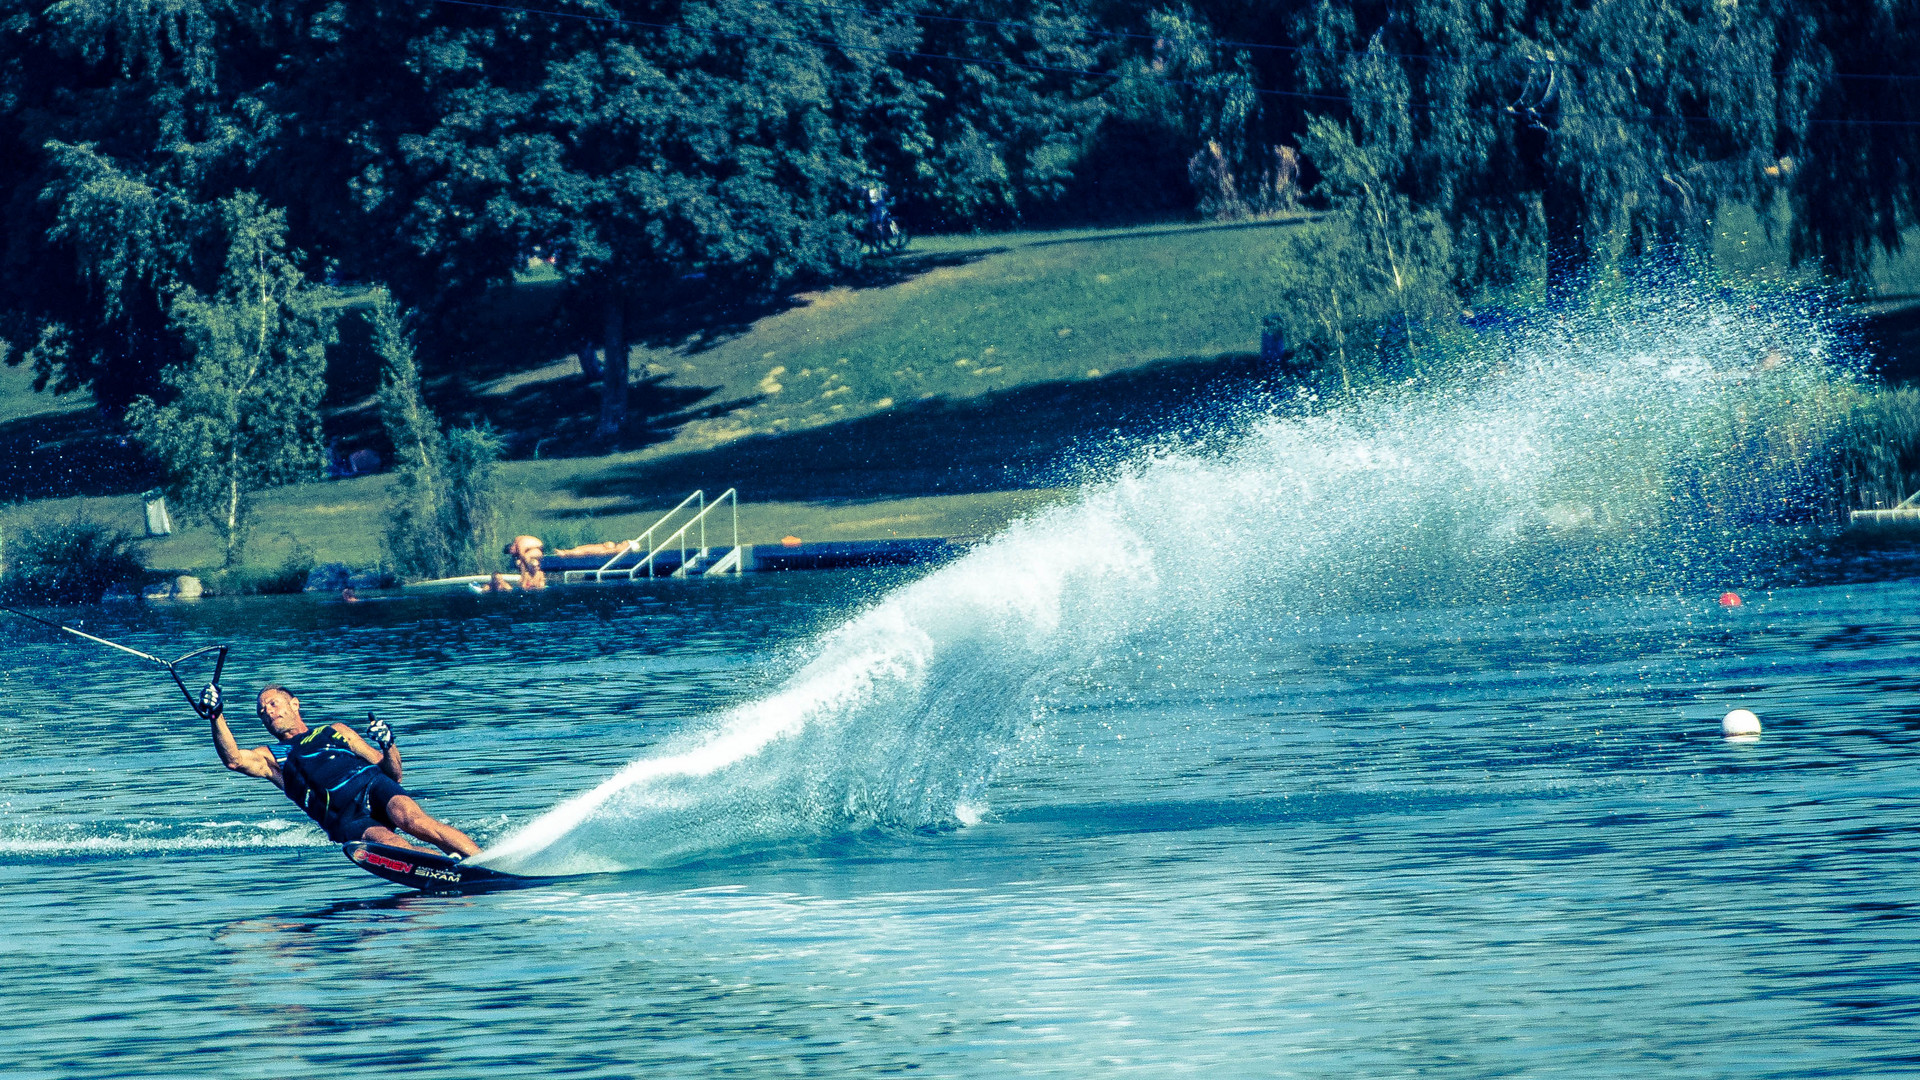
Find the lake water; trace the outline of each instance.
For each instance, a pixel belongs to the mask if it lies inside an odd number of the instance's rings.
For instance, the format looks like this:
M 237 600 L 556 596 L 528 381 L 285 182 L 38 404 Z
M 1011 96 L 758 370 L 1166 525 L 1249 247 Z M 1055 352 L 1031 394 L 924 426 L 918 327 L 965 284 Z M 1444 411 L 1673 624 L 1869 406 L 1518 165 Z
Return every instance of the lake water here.
M 1776 446 L 1736 471 L 1751 486 L 1728 493 L 1701 478 L 1747 444 L 1733 417 L 1805 406 L 1807 383 L 1769 389 L 1736 377 L 1699 327 L 1538 363 L 1451 398 L 1383 402 L 1337 414 L 1244 416 L 1212 442 L 1142 451 L 1055 508 L 939 570 L 766 576 L 508 597 L 280 598 L 63 612 L 92 631 L 161 655 L 228 641 L 230 693 L 286 681 L 316 720 L 390 719 L 423 804 L 477 836 L 495 866 L 575 877 L 539 889 L 469 896 L 406 894 L 355 869 L 269 785 L 227 774 L 172 684 L 129 658 L 18 622 L 7 626 L 0 739 L 0 1071 L 9 1077 L 768 1076 L 1827 1076 L 1893 1075 L 1920 1067 L 1920 765 L 1920 584 L 1890 563 L 1793 578 L 1758 519 L 1798 481 L 1794 456 Z M 1722 740 L 1718 720 L 1736 706 L 1761 714 L 1759 742 Z

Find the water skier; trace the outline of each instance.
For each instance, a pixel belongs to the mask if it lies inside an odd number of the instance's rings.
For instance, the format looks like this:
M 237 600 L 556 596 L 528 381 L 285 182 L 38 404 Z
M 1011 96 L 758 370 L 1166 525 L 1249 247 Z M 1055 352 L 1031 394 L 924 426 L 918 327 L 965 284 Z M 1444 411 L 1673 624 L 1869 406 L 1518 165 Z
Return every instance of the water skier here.
M 263 725 L 287 748 L 284 759 L 276 758 L 269 747 L 239 748 L 224 718 L 221 689 L 213 682 L 201 694 L 200 709 L 210 720 L 216 750 L 223 764 L 234 772 L 271 781 L 337 842 L 361 840 L 412 848 L 399 833 L 403 832 L 429 842 L 453 855 L 471 856 L 480 850 L 466 834 L 428 815 L 400 785 L 402 770 L 400 753 L 386 722 L 374 718 L 367 729 L 372 746 L 342 722 L 310 728 L 301 718 L 299 700 L 281 685 L 268 685 L 257 697 L 257 713 Z

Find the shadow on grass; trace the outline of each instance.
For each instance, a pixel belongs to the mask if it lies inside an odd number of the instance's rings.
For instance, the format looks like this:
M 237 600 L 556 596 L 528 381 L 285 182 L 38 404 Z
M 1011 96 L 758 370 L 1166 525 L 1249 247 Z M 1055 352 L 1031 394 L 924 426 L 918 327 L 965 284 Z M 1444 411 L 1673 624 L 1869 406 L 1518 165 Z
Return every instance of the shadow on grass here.
M 682 347 L 690 354 L 699 354 L 750 331 L 756 321 L 808 305 L 804 289 L 787 296 L 767 297 L 692 294 L 685 297 L 679 307 L 637 325 L 637 340 L 653 348 Z M 857 268 L 831 282 L 818 283 L 818 287 L 846 287 L 859 290 L 896 286 L 933 270 L 964 265 L 1009 250 L 1003 246 L 975 251 L 916 254 L 910 251 L 888 256 L 875 256 Z
M 159 482 L 158 472 L 136 444 L 92 408 L 65 412 L 36 414 L 0 424 L 0 498 L 8 501 L 79 496 L 93 497 L 128 494 L 150 488 Z
M 1104 232 L 1082 237 L 1072 237 L 1035 241 L 1017 246 L 1037 248 L 1077 244 L 1091 244 L 1125 240 L 1154 238 L 1189 233 L 1242 231 L 1294 227 L 1320 220 L 1324 214 L 1301 214 L 1288 217 L 1226 223 L 1196 222 L 1184 227 L 1167 227 L 1119 232 Z M 996 252 L 1008 249 L 999 247 Z
M 791 433 L 751 437 L 718 448 L 603 470 L 573 484 L 575 496 L 623 500 L 594 514 L 634 512 L 658 506 L 696 488 L 738 487 L 750 500 L 860 500 L 1027 489 L 1072 483 L 1146 440 L 1204 435 L 1251 404 L 1264 408 L 1275 388 L 1257 355 L 1232 353 L 1210 358 L 1169 360 L 1098 379 L 1035 384 L 965 399 L 932 399 L 848 422 Z
M 421 342 L 429 398 L 438 393 L 458 396 L 460 386 L 475 386 L 576 353 L 583 345 L 602 346 L 603 315 L 598 305 L 582 310 L 560 281 L 534 281 L 496 288 L 449 320 L 455 327 L 444 338 Z M 935 269 L 963 265 L 1006 249 L 879 256 L 828 281 L 800 285 L 791 293 L 770 294 L 689 277 L 633 301 L 626 328 L 632 343 L 653 348 L 682 348 L 697 354 L 749 331 L 757 321 L 807 304 L 802 295 L 808 288 L 834 286 L 868 289 L 897 285 Z M 377 359 L 369 363 L 371 348 L 361 347 L 359 357 L 330 373 L 330 386 L 337 386 L 341 402 L 372 391 L 378 380 Z
M 1908 303 L 1888 311 L 1859 318 L 1859 330 L 1863 343 L 1870 356 L 1877 358 L 1877 371 L 1891 382 L 1910 384 L 1920 381 L 1920 303 Z
M 613 443 L 597 438 L 600 386 L 579 373 L 525 384 L 504 395 L 478 393 L 477 388 L 505 376 L 535 369 L 599 342 L 570 308 L 559 282 L 530 282 L 492 291 L 485 303 L 474 305 L 455 336 L 432 343 L 423 379 L 428 402 L 442 419 L 461 424 L 487 423 L 505 437 L 507 458 L 591 456 L 638 448 L 671 438 L 678 425 L 752 405 L 758 398 L 710 401 L 719 388 L 667 386 L 663 377 L 640 380 L 630 387 L 629 423 Z M 803 295 L 756 296 L 685 280 L 661 296 L 648 298 L 646 308 L 658 314 L 629 324 L 633 343 L 657 348 L 678 347 L 696 355 L 751 330 L 757 321 L 810 303 Z M 340 343 L 329 350 L 326 433 L 343 455 L 364 447 L 388 456 L 391 449 L 369 397 L 378 389 L 381 368 L 365 319 L 342 321 Z M 881 288 L 899 284 L 936 269 L 967 264 L 1005 249 L 951 253 L 904 254 L 871 260 L 836 283 L 858 289 Z
M 511 460 L 589 457 L 635 449 L 671 439 L 679 425 L 757 404 L 761 397 L 710 401 L 717 388 L 669 386 L 664 375 L 650 377 L 629 386 L 629 421 L 612 442 L 597 436 L 600 387 L 578 374 L 526 384 L 505 395 L 442 394 L 434 404 L 437 414 L 452 424 L 491 426 L 504 440 L 503 458 Z M 388 447 L 378 410 L 370 407 L 337 412 L 329 417 L 324 428 L 329 439 L 337 438 L 342 449 L 371 445 L 384 454 Z

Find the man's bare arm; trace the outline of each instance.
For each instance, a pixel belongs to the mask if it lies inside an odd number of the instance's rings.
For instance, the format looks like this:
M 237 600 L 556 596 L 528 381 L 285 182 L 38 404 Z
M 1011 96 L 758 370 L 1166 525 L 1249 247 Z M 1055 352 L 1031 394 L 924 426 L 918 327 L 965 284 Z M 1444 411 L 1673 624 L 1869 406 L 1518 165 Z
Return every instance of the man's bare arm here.
M 277 761 L 266 747 L 250 749 L 239 747 L 226 722 L 223 713 L 216 713 L 210 720 L 216 751 L 222 762 L 228 769 L 250 776 L 269 780 L 277 787 L 284 787 Z
M 369 762 L 379 765 L 383 771 L 397 783 L 401 781 L 402 770 L 400 756 L 397 744 L 388 748 L 384 754 L 369 744 L 357 733 L 345 724 L 336 722 L 332 725 L 333 729 L 345 739 L 353 752 Z

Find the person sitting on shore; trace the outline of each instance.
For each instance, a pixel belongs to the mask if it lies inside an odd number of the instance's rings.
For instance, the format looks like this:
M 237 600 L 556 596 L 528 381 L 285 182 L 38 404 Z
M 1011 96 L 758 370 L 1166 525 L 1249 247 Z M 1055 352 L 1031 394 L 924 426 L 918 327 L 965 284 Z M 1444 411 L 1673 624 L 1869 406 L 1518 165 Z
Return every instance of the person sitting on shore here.
M 200 696 L 201 712 L 210 718 L 216 751 L 225 767 L 248 776 L 270 780 L 338 843 L 360 840 L 413 848 L 399 833 L 405 832 L 460 857 L 476 854 L 480 849 L 465 833 L 428 815 L 401 785 L 402 767 L 399 749 L 386 722 L 371 718 L 366 740 L 342 722 L 310 728 L 302 719 L 299 700 L 285 687 L 271 683 L 257 695 L 257 715 L 268 731 L 286 747 L 284 757 L 276 757 L 268 746 L 249 749 L 239 747 L 223 715 L 223 697 L 218 683 L 209 683 Z

